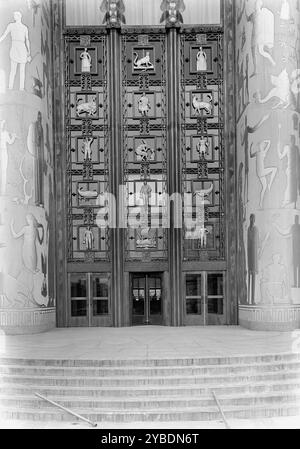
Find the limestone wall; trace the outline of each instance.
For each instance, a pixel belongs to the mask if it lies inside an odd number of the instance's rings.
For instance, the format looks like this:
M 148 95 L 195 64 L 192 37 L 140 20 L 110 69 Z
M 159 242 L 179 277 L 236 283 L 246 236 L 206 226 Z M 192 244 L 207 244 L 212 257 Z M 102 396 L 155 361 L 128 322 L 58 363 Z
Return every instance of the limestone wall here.
M 52 118 L 52 50 L 51 46 L 52 20 L 49 0 L 32 1 L 20 0 L 1 1 L 0 40 L 0 158 L 1 176 L 0 199 L 0 326 L 10 333 L 38 332 L 55 326 L 55 307 L 54 244 L 55 228 L 53 123 Z

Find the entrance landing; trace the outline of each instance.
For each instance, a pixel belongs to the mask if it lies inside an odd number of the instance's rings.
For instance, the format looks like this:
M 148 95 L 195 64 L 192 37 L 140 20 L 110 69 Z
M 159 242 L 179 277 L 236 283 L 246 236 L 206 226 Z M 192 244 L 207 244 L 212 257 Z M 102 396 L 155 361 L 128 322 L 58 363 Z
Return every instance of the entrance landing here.
M 19 336 L 7 336 L 0 333 L 0 357 L 46 359 L 120 360 L 135 359 L 197 358 L 224 357 L 300 352 L 300 331 L 282 333 L 276 332 L 256 332 L 247 330 L 237 326 L 223 327 L 182 327 L 178 328 L 154 326 L 140 326 L 142 327 L 118 328 L 75 328 L 55 329 L 44 334 Z

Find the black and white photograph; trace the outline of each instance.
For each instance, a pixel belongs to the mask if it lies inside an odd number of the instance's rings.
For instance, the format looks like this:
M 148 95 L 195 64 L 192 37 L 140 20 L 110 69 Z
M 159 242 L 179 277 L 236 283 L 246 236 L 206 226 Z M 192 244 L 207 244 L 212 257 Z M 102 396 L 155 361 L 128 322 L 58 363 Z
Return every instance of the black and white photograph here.
M 300 0 L 0 0 L 0 430 L 72 431 L 75 448 L 77 435 L 86 431 L 94 441 L 84 447 L 171 445 L 201 446 L 206 430 L 259 430 L 300 429 Z

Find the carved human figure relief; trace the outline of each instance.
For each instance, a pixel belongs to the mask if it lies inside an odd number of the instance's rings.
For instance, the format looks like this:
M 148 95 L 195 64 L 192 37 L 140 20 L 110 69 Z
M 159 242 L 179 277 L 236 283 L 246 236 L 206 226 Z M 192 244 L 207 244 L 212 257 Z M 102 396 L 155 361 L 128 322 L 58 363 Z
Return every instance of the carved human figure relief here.
M 44 228 L 42 224 L 40 224 L 32 214 L 28 214 L 26 217 L 27 224 L 18 232 L 15 231 L 14 226 L 14 220 L 11 221 L 11 233 L 15 239 L 23 238 L 22 253 L 22 257 L 23 263 L 26 268 L 33 273 L 38 272 L 38 264 L 37 243 L 42 244 L 44 239 Z M 42 234 L 41 236 L 38 229 L 42 229 Z
M 283 105 L 283 109 L 287 109 L 290 105 L 292 100 L 291 97 L 291 93 L 290 82 L 287 70 L 285 69 L 277 76 L 271 76 L 271 82 L 275 87 L 271 89 L 269 93 L 264 97 L 266 98 L 262 98 L 260 93 L 257 94 L 258 102 L 264 104 L 273 99 L 278 97 L 279 101 L 272 108 L 273 110 Z
M 7 174 L 8 164 L 8 150 L 7 145 L 13 145 L 17 137 L 15 133 L 11 134 L 7 131 L 6 126 L 6 121 L 2 120 L 0 123 L 0 152 L 1 174 L 1 195 L 5 195 L 6 193 Z
M 282 207 L 288 207 L 292 204 L 296 210 L 297 204 L 299 184 L 298 174 L 299 166 L 299 149 L 296 145 L 296 139 L 294 135 L 291 135 L 291 139 L 290 144 L 286 144 L 282 149 L 281 146 L 281 140 L 280 135 L 281 125 L 279 125 L 279 131 L 278 148 L 277 146 L 279 160 L 284 160 L 285 158 L 287 162 L 286 173 L 286 187 L 283 200 Z
M 280 19 L 286 21 L 290 21 L 290 8 L 289 1 L 287 0 L 283 0 L 283 2 L 281 8 L 280 15 Z
M 9 89 L 12 90 L 13 88 L 18 65 L 20 66 L 20 90 L 24 90 L 25 86 L 25 69 L 26 63 L 31 62 L 30 49 L 30 43 L 29 38 L 28 29 L 22 22 L 22 15 L 19 11 L 15 11 L 13 15 L 15 22 L 9 24 L 4 32 L 0 38 L 0 44 L 10 33 L 11 37 L 11 48 L 10 53 L 11 67 L 9 81 Z
M 94 246 L 94 236 L 93 232 L 89 226 L 85 231 L 84 234 L 84 238 L 83 242 L 86 246 L 86 250 L 92 250 Z
M 143 93 L 143 94 L 138 101 L 138 109 L 142 116 L 147 116 L 151 108 L 150 101 L 150 100 L 146 95 L 146 93 Z
M 191 231 L 186 233 L 186 239 L 195 239 L 199 240 L 201 248 L 206 248 L 207 244 L 207 236 L 209 232 L 205 225 L 205 206 L 209 205 L 210 203 L 208 196 L 212 193 L 214 188 L 213 183 L 210 188 L 201 190 L 195 192 L 196 200 L 196 224 Z
M 274 67 L 276 64 L 270 53 L 265 50 L 265 47 L 271 49 L 274 47 L 275 33 L 275 21 L 274 14 L 268 9 L 263 7 L 263 0 L 256 0 L 255 9 L 253 13 L 249 15 L 247 13 L 247 21 L 252 23 L 252 35 L 251 40 L 252 56 L 254 68 L 253 76 L 257 74 L 258 62 L 258 53 L 263 57 L 269 60 Z
M 199 152 L 200 158 L 205 159 L 206 156 L 208 152 L 209 145 L 208 143 L 208 139 L 201 136 L 198 143 L 197 143 L 196 147 L 198 154 Z
M 253 149 L 253 144 L 251 145 L 250 152 L 250 157 L 256 159 L 256 172 L 261 184 L 261 191 L 259 207 L 262 209 L 263 207 L 264 199 L 267 188 L 270 192 L 278 170 L 277 167 L 265 167 L 265 159 L 270 149 L 271 145 L 271 140 L 264 140 L 258 144 L 256 149 Z
M 83 141 L 82 148 L 82 152 L 84 155 L 84 161 L 90 161 L 92 158 L 92 150 L 91 146 L 94 140 L 93 138 L 85 138 Z
M 80 54 L 81 64 L 81 71 L 84 73 L 90 73 L 91 69 L 92 61 L 91 55 L 88 52 L 87 48 L 85 48 L 83 52 Z
M 203 50 L 201 46 L 200 49 L 198 53 L 197 54 L 197 72 L 206 71 L 207 71 L 207 56 L 205 52 Z
M 103 0 L 101 5 L 100 8 L 101 12 L 105 13 L 103 21 L 103 24 L 106 23 L 110 24 L 115 25 L 122 23 L 126 24 L 126 21 L 124 13 L 125 13 L 125 6 L 123 0 Z
M 141 70 L 141 69 L 145 71 L 154 69 L 154 66 L 150 59 L 150 52 L 148 51 L 146 51 L 146 55 L 141 58 L 139 58 L 139 55 L 135 52 L 134 51 L 135 58 L 133 64 L 134 71 L 135 70 Z

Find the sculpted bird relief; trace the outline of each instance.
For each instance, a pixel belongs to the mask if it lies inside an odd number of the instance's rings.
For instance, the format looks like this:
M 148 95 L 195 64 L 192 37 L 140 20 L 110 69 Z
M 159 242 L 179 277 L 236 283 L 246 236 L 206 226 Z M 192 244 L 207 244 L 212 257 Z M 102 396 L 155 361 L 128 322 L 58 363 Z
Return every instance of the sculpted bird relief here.
M 83 190 L 82 186 L 81 188 L 78 189 L 78 193 L 80 197 L 86 200 L 92 199 L 96 199 L 98 196 L 98 192 L 96 190 L 90 191 L 92 190 Z

